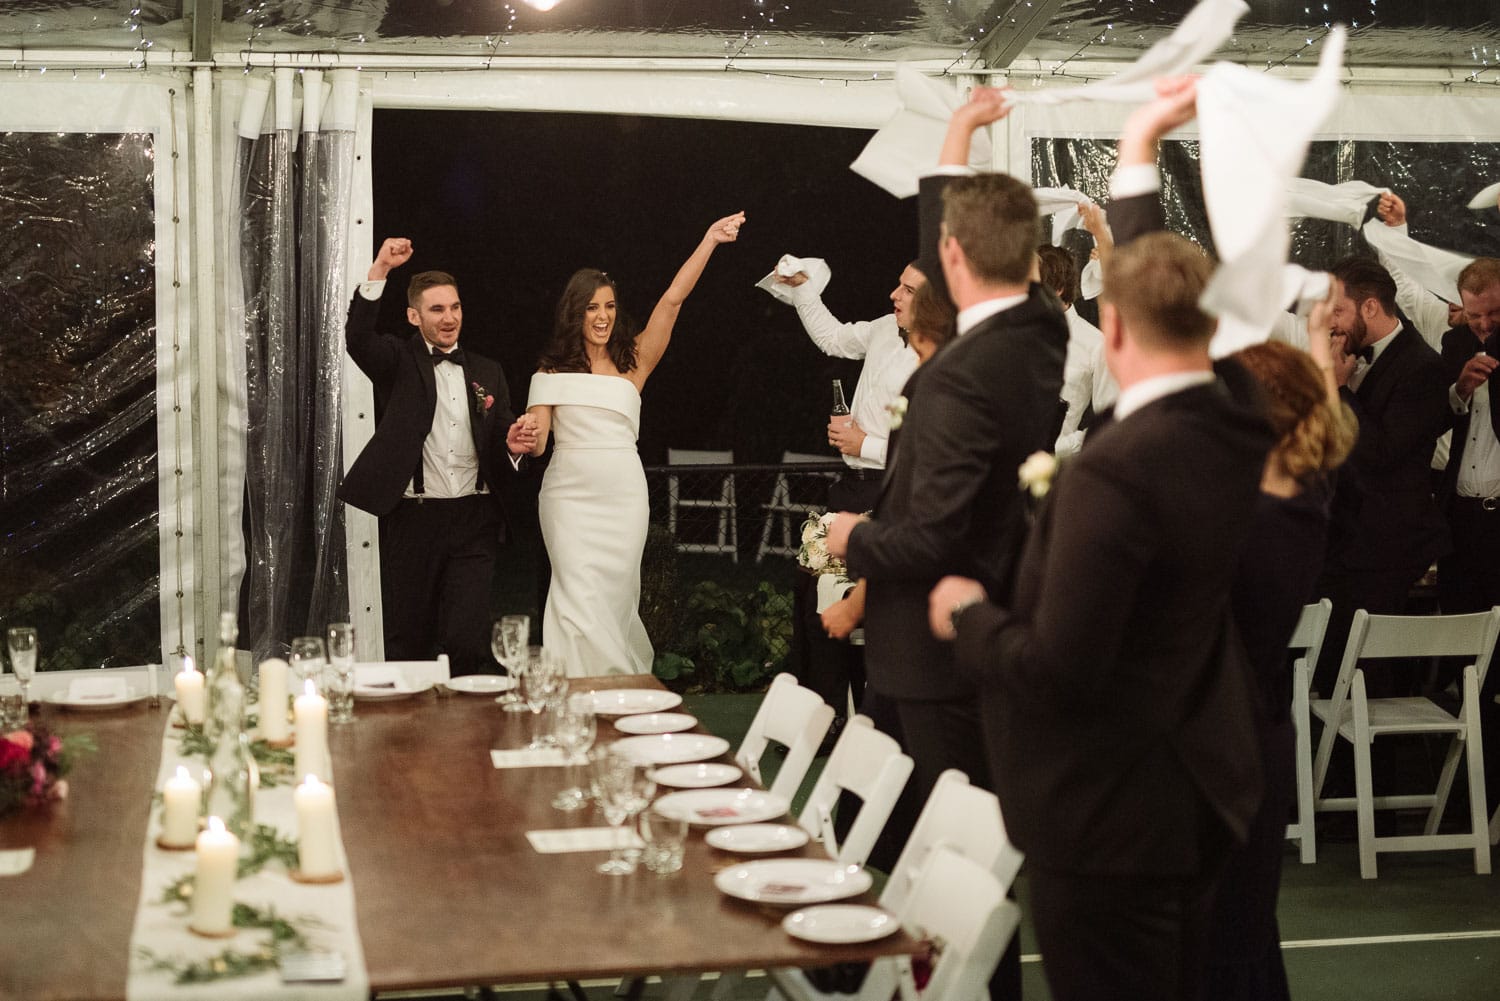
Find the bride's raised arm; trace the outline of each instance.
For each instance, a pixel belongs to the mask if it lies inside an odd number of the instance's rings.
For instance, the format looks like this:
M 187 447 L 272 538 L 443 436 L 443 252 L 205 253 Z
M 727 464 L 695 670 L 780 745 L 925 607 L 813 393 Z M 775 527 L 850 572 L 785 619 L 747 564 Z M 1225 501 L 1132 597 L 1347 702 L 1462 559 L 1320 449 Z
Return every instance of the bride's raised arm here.
M 711 225 L 692 254 L 682 265 L 668 288 L 653 310 L 645 328 L 636 337 L 637 367 L 631 375 L 638 386 L 642 385 L 663 356 L 682 305 L 696 284 L 710 256 L 719 244 L 735 241 L 746 216 L 742 211 L 716 221 Z

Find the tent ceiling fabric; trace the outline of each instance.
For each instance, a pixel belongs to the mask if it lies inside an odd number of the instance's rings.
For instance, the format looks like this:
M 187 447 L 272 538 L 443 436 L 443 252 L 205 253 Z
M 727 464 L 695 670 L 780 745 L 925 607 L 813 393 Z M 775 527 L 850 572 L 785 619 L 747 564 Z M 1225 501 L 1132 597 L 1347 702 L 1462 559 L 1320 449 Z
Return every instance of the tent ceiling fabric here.
M 950 59 L 960 66 L 997 53 L 1016 53 L 1058 72 L 1087 61 L 1129 61 L 1175 27 L 1196 0 L 639 0 L 559 0 L 552 11 L 537 11 L 521 0 L 7 0 L 0 9 L 0 48 L 190 51 L 194 4 L 223 16 L 214 26 L 217 53 L 335 52 L 339 54 L 594 57 L 710 57 L 749 69 L 757 57 L 871 60 Z M 1329 22 L 1350 24 L 1350 66 L 1449 68 L 1457 77 L 1500 86 L 1500 21 L 1493 0 L 1248 0 L 1251 9 L 1217 58 L 1271 66 L 1313 59 Z M 1034 16 L 1038 7 L 1051 13 L 1045 21 Z

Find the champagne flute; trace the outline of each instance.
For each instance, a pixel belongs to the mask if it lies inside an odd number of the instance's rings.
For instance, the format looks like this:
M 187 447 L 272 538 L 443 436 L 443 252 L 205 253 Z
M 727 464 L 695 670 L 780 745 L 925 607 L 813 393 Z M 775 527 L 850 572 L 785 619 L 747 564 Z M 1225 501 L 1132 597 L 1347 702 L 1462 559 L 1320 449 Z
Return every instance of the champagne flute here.
M 530 619 L 528 615 L 505 615 L 492 626 L 491 650 L 494 657 L 505 668 L 512 679 L 516 679 L 525 669 L 524 660 L 527 656 L 530 631 Z M 523 712 L 527 708 L 517 691 L 513 688 L 499 696 L 496 700 L 508 712 Z
M 321 637 L 305 636 L 294 638 L 291 643 L 289 660 L 295 683 L 295 691 L 299 693 L 303 691 L 307 680 L 312 680 L 316 688 L 321 692 L 326 689 L 322 675 L 326 660 L 325 642 Z
M 569 780 L 574 778 L 575 761 L 579 756 L 587 753 L 592 746 L 597 732 L 597 721 L 590 702 L 575 696 L 565 701 L 555 717 L 553 733 L 557 744 L 567 756 L 566 767 Z M 554 808 L 566 811 L 579 810 L 588 803 L 588 792 L 575 783 L 557 793 L 552 802 Z
M 29 686 L 36 668 L 38 653 L 38 643 L 36 629 L 29 627 L 17 627 L 7 630 L 7 645 L 12 668 L 20 684 L 22 694 L 23 706 L 29 706 Z
M 527 749 L 538 750 L 547 746 L 541 732 L 541 715 L 559 692 L 564 689 L 566 682 L 561 670 L 561 664 L 550 652 L 543 649 L 530 659 L 526 669 L 520 680 L 521 693 L 525 706 L 533 715 L 533 736 Z

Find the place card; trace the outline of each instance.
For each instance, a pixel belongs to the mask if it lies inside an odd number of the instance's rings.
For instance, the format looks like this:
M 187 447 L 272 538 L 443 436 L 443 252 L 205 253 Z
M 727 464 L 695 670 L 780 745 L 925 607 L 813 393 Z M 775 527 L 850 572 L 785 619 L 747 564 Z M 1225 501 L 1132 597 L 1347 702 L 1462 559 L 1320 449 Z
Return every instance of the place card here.
M 0 877 L 18 875 L 25 873 L 33 866 L 35 851 L 32 847 L 24 849 L 0 851 Z
M 491 750 L 490 754 L 494 768 L 543 767 L 562 767 L 571 763 L 561 748 L 542 748 L 536 749 L 522 748 L 507 750 Z M 578 755 L 572 759 L 571 764 L 582 764 L 586 762 L 586 756 Z
M 645 844 L 634 831 L 627 827 L 606 828 L 576 828 L 528 831 L 526 836 L 535 851 L 543 854 L 574 852 L 611 851 L 617 849 L 640 849 Z

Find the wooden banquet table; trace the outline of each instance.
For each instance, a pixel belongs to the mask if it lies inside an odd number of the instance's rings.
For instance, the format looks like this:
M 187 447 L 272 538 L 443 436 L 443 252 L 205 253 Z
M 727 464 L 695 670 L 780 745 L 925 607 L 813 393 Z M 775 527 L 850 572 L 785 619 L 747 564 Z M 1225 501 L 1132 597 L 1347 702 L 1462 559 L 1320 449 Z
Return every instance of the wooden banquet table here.
M 800 943 L 778 927 L 784 909 L 772 910 L 728 898 L 713 887 L 713 872 L 738 859 L 707 846 L 697 828 L 689 838 L 682 872 L 661 877 L 641 869 L 627 877 L 597 874 L 598 852 L 536 853 L 525 836 L 527 830 L 605 826 L 596 811 L 558 812 L 549 803 L 565 779 L 561 768 L 493 768 L 489 749 L 522 747 L 529 736 L 530 714 L 502 713 L 492 698 L 428 692 L 409 699 L 357 705 L 354 724 L 329 727 L 341 829 L 353 884 L 358 926 L 372 991 L 789 966 L 816 966 L 916 951 L 918 943 L 904 932 L 873 943 L 837 946 Z M 44 707 L 39 720 L 64 732 L 92 732 L 100 749 L 74 769 L 70 799 L 50 810 L 0 820 L 0 848 L 36 847 L 36 862 L 29 873 L 0 879 L 7 930 L 0 938 L 0 999 L 123 999 L 145 835 L 166 710 L 140 706 L 109 713 L 68 714 Z M 575 679 L 571 690 L 659 687 L 654 677 Z M 606 743 L 620 735 L 601 717 L 598 740 Z M 791 855 L 820 856 L 821 848 L 810 846 Z

